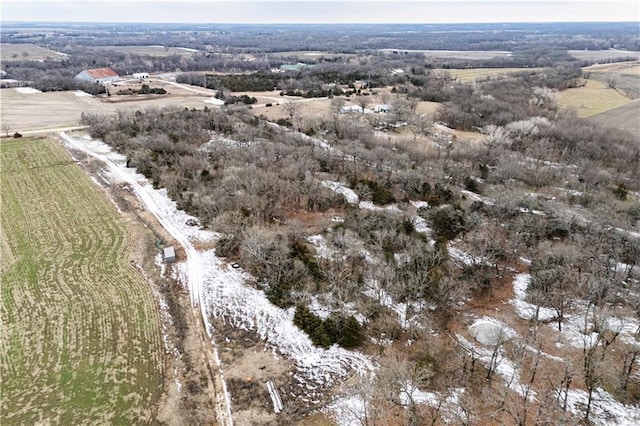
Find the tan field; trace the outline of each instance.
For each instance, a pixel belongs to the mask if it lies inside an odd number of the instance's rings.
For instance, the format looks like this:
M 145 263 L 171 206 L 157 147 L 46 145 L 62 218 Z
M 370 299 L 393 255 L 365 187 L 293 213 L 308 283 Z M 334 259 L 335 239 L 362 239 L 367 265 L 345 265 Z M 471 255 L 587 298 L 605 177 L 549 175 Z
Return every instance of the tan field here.
M 537 70 L 540 68 L 476 68 L 474 69 L 449 69 L 445 70 L 453 77 L 463 82 L 473 82 L 477 79 L 495 76 L 500 76 L 517 72 L 528 72 Z
M 49 58 L 58 59 L 63 59 L 66 55 L 32 44 L 20 44 L 0 43 L 0 58 L 2 62 L 6 62 L 28 60 L 40 60 Z
M 79 124 L 82 112 L 111 113 L 121 110 L 136 110 L 152 108 L 174 107 L 181 108 L 202 108 L 206 106 L 213 107 L 214 104 L 204 102 L 211 99 L 215 92 L 205 89 L 154 81 L 148 83 L 153 87 L 163 87 L 168 91 L 168 95 L 139 95 L 103 97 L 92 97 L 80 92 L 73 91 L 38 93 L 21 93 L 15 88 L 0 89 L 1 115 L 3 124 L 11 124 L 10 132 L 48 129 L 64 126 L 74 126 Z M 130 86 L 120 84 L 109 88 L 112 93 Z
M 148 46 L 97 46 L 93 49 L 102 50 L 111 50 L 124 53 L 132 53 L 145 56 L 163 57 L 177 54 L 182 55 L 189 55 L 197 52 L 196 50 L 187 48 L 175 47 L 168 47 L 157 45 L 152 45 Z
M 575 108 L 578 117 L 590 117 L 625 105 L 633 101 L 613 89 L 600 82 L 590 79 L 584 87 L 568 89 L 560 92 L 559 97 L 560 106 L 563 108 Z
M 568 50 L 569 54 L 575 58 L 581 60 L 599 62 L 605 62 L 614 60 L 618 58 L 628 57 L 632 57 L 636 59 L 640 59 L 640 52 L 626 51 L 624 50 L 610 49 L 608 50 L 599 50 L 595 51 L 587 50 Z

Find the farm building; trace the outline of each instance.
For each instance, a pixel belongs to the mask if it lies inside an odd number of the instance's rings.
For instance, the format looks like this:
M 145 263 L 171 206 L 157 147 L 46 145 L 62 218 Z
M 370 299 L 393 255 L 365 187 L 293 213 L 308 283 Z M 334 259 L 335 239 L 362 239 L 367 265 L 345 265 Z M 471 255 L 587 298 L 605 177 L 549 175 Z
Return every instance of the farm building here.
M 165 263 L 171 263 L 175 262 L 176 258 L 175 257 L 175 251 L 172 245 L 168 247 L 165 247 L 163 251 L 163 256 Z
M 74 79 L 77 80 L 101 84 L 108 84 L 118 80 L 119 79 L 119 75 L 109 68 L 100 68 L 94 69 L 84 70 L 75 76 Z
M 133 73 L 132 77 L 135 79 L 145 79 L 149 78 L 149 74 L 147 73 L 142 72 L 140 73 Z

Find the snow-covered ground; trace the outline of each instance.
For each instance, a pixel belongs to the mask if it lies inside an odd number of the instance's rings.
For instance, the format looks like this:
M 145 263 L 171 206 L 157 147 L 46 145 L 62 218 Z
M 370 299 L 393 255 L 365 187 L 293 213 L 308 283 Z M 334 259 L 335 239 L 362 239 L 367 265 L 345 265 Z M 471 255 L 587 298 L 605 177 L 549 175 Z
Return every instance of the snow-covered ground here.
M 389 212 L 395 214 L 402 213 L 402 211 L 397 205 L 393 204 L 384 207 L 376 206 L 373 202 L 367 201 L 360 201 L 359 206 L 360 209 L 375 211 L 384 211 Z
M 359 198 L 357 194 L 350 188 L 338 182 L 330 181 L 326 180 L 321 182 L 323 186 L 324 186 L 337 193 L 342 195 L 349 204 L 358 204 Z
M 25 94 L 33 94 L 42 93 L 40 90 L 28 87 L 18 87 L 20 88 L 15 88 L 15 89 L 18 93 Z
M 456 337 L 463 347 L 487 368 L 492 368 L 498 375 L 502 377 L 508 387 L 522 396 L 527 395 L 527 386 L 520 383 L 520 375 L 518 366 L 507 358 L 502 348 L 491 348 L 479 347 L 462 336 L 457 333 Z M 535 399 L 535 391 L 529 390 L 528 395 L 531 400 Z M 494 357 L 494 350 L 496 351 Z
M 216 105 L 224 105 L 225 101 L 214 97 L 209 98 L 202 101 L 205 103 Z
M 291 357 L 298 368 L 297 379 L 311 387 L 332 385 L 336 379 L 353 373 L 368 374 L 376 369 L 370 358 L 358 352 L 346 350 L 335 345 L 326 350 L 313 346 L 308 336 L 293 325 L 293 309 L 285 310 L 272 305 L 261 291 L 244 284 L 251 277 L 240 269 L 228 268 L 223 260 L 217 257 L 213 250 L 201 251 L 192 246 L 194 242 L 209 241 L 219 237 L 214 233 L 185 224 L 190 219 L 195 219 L 177 208 L 164 189 L 156 189 L 141 175 L 134 170 L 126 167 L 126 158 L 112 151 L 108 145 L 86 138 L 73 138 L 61 132 L 61 137 L 67 145 L 101 161 L 107 166 L 109 177 L 115 182 L 124 182 L 130 185 L 135 194 L 160 223 L 184 249 L 187 255 L 186 261 L 180 261 L 175 264 L 178 275 L 190 292 L 192 304 L 200 308 L 203 318 L 216 317 L 227 321 L 235 327 L 256 331 L 273 351 Z
M 640 424 L 640 406 L 623 404 L 614 399 L 610 394 L 601 388 L 597 388 L 594 392 L 590 419 L 593 424 L 600 426 L 635 426 Z M 566 395 L 567 399 L 567 409 L 578 416 L 584 416 L 584 410 L 588 401 L 588 395 L 586 391 L 580 390 L 569 390 Z M 560 396 L 560 400 L 564 400 L 565 394 L 564 391 Z
M 391 296 L 383 289 L 379 285 L 377 281 L 369 279 L 365 282 L 366 289 L 363 293 L 367 296 L 377 301 L 381 306 L 389 308 L 396 313 L 400 325 L 403 329 L 407 329 L 410 327 L 422 327 L 420 320 L 420 313 L 425 309 L 429 309 L 430 307 L 423 303 L 413 302 L 395 302 Z
M 557 317 L 555 310 L 530 303 L 525 300 L 527 289 L 531 281 L 531 275 L 527 273 L 516 274 L 513 281 L 514 299 L 511 301 L 514 306 L 517 314 L 521 319 L 530 320 L 535 318 L 537 311 L 538 321 L 549 321 Z
M 481 202 L 486 205 L 492 206 L 495 205 L 495 200 L 488 198 L 467 190 L 460 190 L 460 193 L 465 196 L 469 199 L 473 201 L 476 201 Z
M 81 90 L 76 90 L 75 92 L 74 90 L 74 95 L 78 97 L 92 97 L 94 96 L 90 94 Z

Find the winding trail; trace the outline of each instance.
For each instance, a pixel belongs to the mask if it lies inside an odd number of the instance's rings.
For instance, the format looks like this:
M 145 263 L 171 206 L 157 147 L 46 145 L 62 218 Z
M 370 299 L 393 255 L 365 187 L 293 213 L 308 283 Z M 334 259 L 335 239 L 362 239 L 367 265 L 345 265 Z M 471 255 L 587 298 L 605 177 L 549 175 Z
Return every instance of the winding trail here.
M 233 425 L 229 400 L 218 357 L 215 352 L 215 344 L 213 338 L 205 324 L 207 315 L 203 299 L 203 287 L 204 277 L 202 273 L 203 263 L 201 254 L 194 247 L 188 237 L 184 234 L 162 214 L 162 210 L 150 193 L 148 188 L 141 185 L 136 179 L 107 157 L 91 150 L 62 131 L 60 135 L 64 142 L 73 148 L 104 163 L 113 175 L 130 185 L 136 195 L 144 204 L 148 211 L 152 213 L 158 221 L 183 248 L 187 257 L 187 280 L 191 302 L 198 320 L 201 324 L 211 344 L 214 348 L 214 356 L 217 367 L 211 370 L 216 373 L 215 382 L 221 383 L 222 392 L 216 392 L 216 416 L 222 426 L 229 426 Z

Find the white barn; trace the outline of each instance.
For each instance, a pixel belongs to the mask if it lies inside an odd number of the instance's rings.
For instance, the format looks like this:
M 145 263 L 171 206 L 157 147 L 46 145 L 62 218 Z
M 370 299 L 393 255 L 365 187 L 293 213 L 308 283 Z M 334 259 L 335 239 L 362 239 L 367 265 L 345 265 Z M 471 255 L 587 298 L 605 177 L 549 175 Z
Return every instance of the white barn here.
M 119 75 L 109 68 L 100 68 L 96 69 L 83 70 L 73 78 L 80 81 L 83 81 L 100 84 L 109 84 L 119 79 Z
M 149 74 L 144 72 L 140 72 L 142 73 L 133 73 L 132 76 L 135 79 L 137 79 L 142 80 L 140 79 L 145 79 L 149 78 Z

